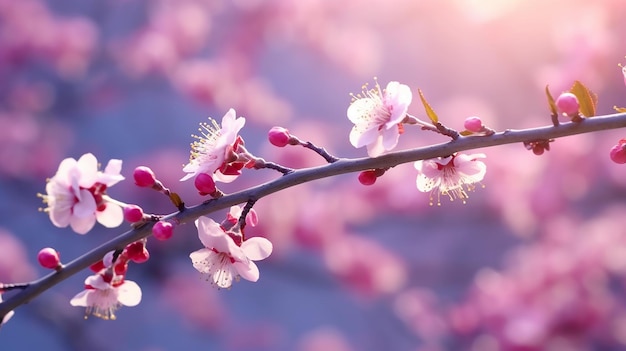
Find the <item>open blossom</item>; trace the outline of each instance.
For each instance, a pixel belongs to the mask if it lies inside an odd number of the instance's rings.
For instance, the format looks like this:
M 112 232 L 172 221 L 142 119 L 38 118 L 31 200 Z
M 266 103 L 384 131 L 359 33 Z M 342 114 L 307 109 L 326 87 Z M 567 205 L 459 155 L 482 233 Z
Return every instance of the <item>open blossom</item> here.
M 376 82 L 376 88 L 371 90 L 363 91 L 362 95 L 357 95 L 347 110 L 348 119 L 355 124 L 350 133 L 350 142 L 356 149 L 367 145 L 368 155 L 375 157 L 396 147 L 401 131 L 401 124 L 405 117 L 409 106 L 412 100 L 412 94 L 409 87 L 392 80 L 383 91 Z
M 46 195 L 40 195 L 48 206 L 45 210 L 49 215 L 52 222 L 55 226 L 63 228 L 69 225 L 76 233 L 85 234 L 95 225 L 96 220 L 103 225 L 110 228 L 119 226 L 123 220 L 123 212 L 120 206 L 106 201 L 104 197 L 107 188 L 124 179 L 121 173 L 122 160 L 111 159 L 103 172 L 98 170 L 98 163 L 96 157 L 90 153 L 86 153 L 77 160 L 68 157 L 62 161 L 56 173 L 48 182 L 46 186 Z
M 191 144 L 191 151 L 190 160 L 188 164 L 184 166 L 183 171 L 187 173 L 180 181 L 188 180 L 200 173 L 204 173 L 212 175 L 222 167 L 223 167 L 229 154 L 233 149 L 238 139 L 238 134 L 245 124 L 245 118 L 242 117 L 236 118 L 235 110 L 231 108 L 224 116 L 220 127 L 215 120 L 210 119 L 210 123 L 202 123 L 200 126 L 201 136 L 194 136 L 197 140 Z M 224 181 L 230 181 L 235 178 L 227 177 L 223 179 L 218 177 L 217 180 Z
M 271 254 L 273 247 L 270 241 L 265 238 L 255 237 L 243 241 L 239 240 L 235 241 L 234 236 L 240 239 L 233 233 L 227 233 L 218 223 L 207 217 L 200 217 L 195 222 L 198 229 L 199 239 L 205 247 L 190 254 L 193 265 L 199 272 L 207 275 L 207 279 L 220 288 L 229 288 L 235 279 L 241 277 L 255 283 L 259 278 L 259 269 L 253 261 L 265 259 Z
M 74 306 L 86 307 L 86 316 L 91 315 L 107 320 L 116 318 L 115 312 L 121 305 L 133 307 L 139 304 L 141 300 L 142 294 L 140 287 L 135 282 L 123 279 L 116 281 L 114 278 L 112 282 L 107 282 L 100 273 L 88 277 L 85 281 L 85 290 L 77 294 L 69 303 Z
M 480 182 L 484 178 L 486 171 L 486 165 L 478 159 L 487 157 L 483 154 L 472 154 L 470 155 L 457 153 L 449 157 L 418 161 L 414 165 L 418 172 L 417 183 L 418 190 L 424 192 L 431 192 L 431 205 L 432 203 L 432 191 L 438 191 L 437 198 L 439 205 L 441 194 L 449 196 L 451 200 L 458 198 L 464 201 L 468 198 L 467 191 L 473 190 L 476 183 Z

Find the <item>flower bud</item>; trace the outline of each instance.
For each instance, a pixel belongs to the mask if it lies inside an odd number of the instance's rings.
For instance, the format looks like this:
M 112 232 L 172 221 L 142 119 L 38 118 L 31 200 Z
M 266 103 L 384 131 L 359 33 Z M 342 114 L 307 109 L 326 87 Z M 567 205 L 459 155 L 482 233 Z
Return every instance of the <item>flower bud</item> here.
M 367 186 L 372 185 L 376 182 L 377 176 L 377 171 L 375 170 L 367 170 L 362 172 L 358 175 L 358 179 L 360 183 Z
M 580 105 L 577 97 L 573 93 L 565 92 L 560 95 L 557 99 L 555 103 L 559 111 L 564 114 L 571 117 L 576 116 L 579 112 Z
M 271 144 L 278 147 L 284 147 L 288 145 L 291 137 L 287 129 L 280 127 L 276 126 L 272 127 L 268 133 L 268 138 Z
M 136 205 L 131 204 L 124 207 L 123 210 L 124 219 L 128 222 L 130 223 L 134 223 L 138 222 L 142 220 L 144 215 L 142 208 Z
M 152 231 L 153 236 L 158 240 L 164 241 L 169 239 L 172 237 L 173 233 L 173 225 L 169 222 L 163 221 L 159 221 L 153 226 Z
M 212 194 L 217 190 L 215 182 L 210 174 L 203 173 L 199 173 L 195 178 L 194 182 L 195 188 L 199 191 L 200 195 L 208 195 Z
M 40 250 L 37 257 L 38 261 L 42 267 L 50 269 L 57 269 L 57 270 L 61 268 L 60 258 L 58 252 L 52 248 L 45 248 Z
M 619 164 L 623 164 L 626 163 L 626 151 L 624 147 L 625 145 L 620 141 L 621 142 L 617 145 L 613 146 L 613 147 L 610 151 L 610 157 L 612 161 Z
M 156 177 L 153 171 L 148 167 L 144 166 L 140 166 L 134 169 L 133 175 L 134 179 L 136 185 L 140 187 L 152 187 L 156 182 Z
M 480 118 L 475 116 L 473 116 L 467 118 L 464 123 L 464 128 L 469 131 L 472 132 L 477 133 L 481 131 L 483 127 L 482 122 Z

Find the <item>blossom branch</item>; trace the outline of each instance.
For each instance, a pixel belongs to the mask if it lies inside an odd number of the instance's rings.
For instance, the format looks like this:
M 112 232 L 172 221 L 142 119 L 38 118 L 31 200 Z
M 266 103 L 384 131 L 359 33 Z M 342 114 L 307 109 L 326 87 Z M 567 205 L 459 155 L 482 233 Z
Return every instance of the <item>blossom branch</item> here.
M 626 127 L 626 112 L 584 119 L 580 122 L 570 122 L 535 128 L 519 130 L 507 130 L 490 135 L 461 137 L 448 142 L 414 149 L 388 153 L 377 157 L 369 157 L 353 159 L 338 159 L 334 162 L 321 166 L 296 170 L 272 181 L 238 192 L 207 201 L 192 207 L 186 207 L 181 211 L 163 217 L 162 219 L 182 224 L 192 222 L 199 217 L 239 204 L 249 202 L 251 198 L 256 200 L 284 189 L 315 180 L 348 173 L 374 169 L 387 169 L 403 163 L 451 155 L 460 151 L 506 144 L 521 143 L 536 140 L 548 140 L 573 135 Z M 99 246 L 63 266 L 63 268 L 30 283 L 14 285 L 22 290 L 0 303 L 0 319 L 15 308 L 30 301 L 57 284 L 100 260 L 107 252 L 123 249 L 126 245 L 152 235 L 153 221 L 138 226 Z M 12 284 L 2 285 L 11 290 Z

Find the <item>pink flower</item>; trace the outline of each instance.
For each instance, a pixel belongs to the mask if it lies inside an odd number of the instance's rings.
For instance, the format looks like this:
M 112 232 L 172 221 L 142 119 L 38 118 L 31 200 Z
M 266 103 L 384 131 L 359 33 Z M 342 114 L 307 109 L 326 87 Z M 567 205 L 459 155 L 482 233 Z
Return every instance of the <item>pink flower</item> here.
M 467 191 L 473 190 L 476 183 L 480 182 L 484 178 L 486 171 L 486 165 L 477 159 L 487 157 L 483 154 L 475 154 L 469 155 L 457 153 L 449 157 L 418 161 L 414 165 L 418 172 L 417 183 L 418 190 L 424 192 L 431 192 L 431 206 L 432 204 L 432 193 L 436 188 L 438 192 L 437 201 L 440 206 L 440 195 L 446 195 L 450 197 L 450 201 L 456 198 L 462 199 L 464 203 L 468 196 Z
M 191 151 L 190 160 L 188 164 L 184 166 L 183 171 L 187 173 L 180 181 L 188 180 L 200 173 L 204 173 L 212 175 L 225 163 L 228 153 L 232 150 L 237 138 L 239 132 L 243 127 L 246 119 L 242 117 L 236 118 L 235 110 L 231 108 L 224 116 L 220 127 L 215 120 L 210 119 L 211 124 L 207 123 L 201 124 L 201 132 L 202 136 L 194 136 L 197 140 L 191 144 Z M 227 178 L 227 182 L 235 178 Z M 222 181 L 222 178 L 216 180 Z
M 355 124 L 350 133 L 350 142 L 354 147 L 359 148 L 367 145 L 368 154 L 373 158 L 396 147 L 401 132 L 400 125 L 405 117 L 409 106 L 412 100 L 412 94 L 409 86 L 393 81 L 388 83 L 386 89 L 382 90 L 376 81 L 376 89 L 365 91 L 360 95 L 355 96 L 347 111 L 348 118 Z
M 14 311 L 10 311 L 5 315 L 0 323 L 0 326 L 5 323 L 14 315 Z M 0 292 L 0 303 L 2 303 L 2 295 Z
M 141 300 L 142 294 L 140 287 L 134 281 L 124 280 L 107 282 L 101 274 L 97 274 L 88 277 L 85 281 L 85 290 L 77 294 L 69 303 L 73 306 L 77 306 L 86 307 L 86 318 L 89 314 L 106 320 L 110 319 L 114 320 L 116 317 L 114 313 L 121 305 L 132 307 L 138 305 Z
M 69 225 L 76 233 L 85 234 L 95 225 L 96 220 L 106 227 L 110 228 L 119 226 L 123 220 L 123 211 L 119 205 L 109 202 L 105 196 L 106 189 L 125 178 L 120 174 L 122 160 L 110 160 L 103 172 L 98 171 L 98 163 L 96 157 L 90 152 L 80 157 L 78 161 L 72 158 L 67 158 L 62 161 L 56 173 L 48 182 L 46 186 L 46 195 L 40 195 L 48 206 L 45 210 L 49 215 L 52 222 L 55 226 L 63 228 Z
M 240 239 L 235 233 L 227 233 L 218 223 L 207 217 L 200 217 L 195 222 L 197 227 L 200 240 L 205 247 L 190 254 L 193 265 L 199 272 L 207 275 L 207 279 L 220 288 L 229 288 L 232 284 L 234 279 L 241 277 L 255 283 L 259 278 L 259 269 L 253 261 L 265 259 L 271 254 L 273 247 L 270 241 L 261 237 L 254 237 L 237 244 L 233 237 Z

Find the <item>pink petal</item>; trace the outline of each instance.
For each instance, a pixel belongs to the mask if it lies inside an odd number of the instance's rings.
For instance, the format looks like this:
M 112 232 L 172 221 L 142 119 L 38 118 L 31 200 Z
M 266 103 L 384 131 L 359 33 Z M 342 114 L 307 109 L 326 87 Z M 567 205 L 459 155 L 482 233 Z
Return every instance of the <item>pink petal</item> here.
M 262 237 L 253 237 L 246 240 L 242 243 L 241 248 L 248 259 L 255 261 L 262 260 L 270 256 L 272 252 L 273 248 L 272 243 L 267 239 Z
M 84 188 L 89 188 L 94 185 L 97 180 L 98 174 L 98 163 L 96 158 L 92 153 L 87 153 L 80 157 L 77 163 L 77 168 L 79 169 L 80 173 L 79 185 Z
M 359 148 L 372 143 L 376 141 L 379 135 L 377 128 L 364 129 L 363 126 L 355 125 L 352 129 L 349 136 L 350 142 L 355 148 Z
M 118 293 L 118 301 L 123 305 L 132 307 L 137 305 L 140 303 L 142 296 L 142 292 L 139 286 L 133 281 L 125 280 L 123 284 L 117 287 Z
M 73 231 L 79 234 L 85 234 L 91 230 L 96 223 L 96 219 L 95 215 L 82 218 L 74 216 L 72 216 L 70 221 L 70 225 Z
M 412 100 L 412 93 L 410 89 L 407 85 L 401 84 L 398 82 L 393 81 L 389 82 L 385 90 L 385 105 L 390 109 L 391 113 L 390 119 L 387 123 L 387 128 L 388 128 L 401 122 L 406 115 L 409 106 Z
M 105 184 L 108 187 L 112 186 L 121 181 L 125 179 L 120 173 L 121 173 L 122 164 L 122 160 L 112 159 L 108 163 L 103 173 L 99 173 L 97 182 Z
M 234 268 L 241 277 L 249 281 L 255 282 L 258 281 L 260 275 L 257 265 L 252 261 L 248 261 L 247 263 L 241 262 L 235 262 L 233 265 Z
M 96 211 L 96 217 L 98 222 L 104 226 L 108 228 L 113 228 L 117 227 L 123 223 L 124 217 L 122 208 L 116 204 L 108 203 L 106 207 L 103 211 Z
M 54 178 L 58 178 L 63 184 L 67 185 L 71 185 L 71 178 L 70 176 L 72 172 L 76 167 L 76 160 L 72 158 L 65 158 L 60 164 L 56 174 L 55 174 Z
M 94 287 L 94 288 L 99 290 L 103 290 L 111 288 L 111 285 L 103 280 L 102 276 L 98 274 L 94 274 L 94 275 L 89 276 L 85 279 L 84 284 L 87 285 Z
M 382 141 L 384 149 L 384 150 L 388 151 L 393 149 L 394 148 L 395 148 L 398 143 L 398 142 L 400 135 L 397 125 L 394 125 L 390 128 L 382 131 Z
M 349 105 L 347 112 L 347 116 L 351 122 L 357 125 L 367 124 L 371 122 L 372 118 L 372 114 L 381 106 L 381 102 L 371 98 L 362 98 L 356 100 Z
M 92 194 L 87 190 L 81 189 L 79 193 L 79 197 L 81 200 L 73 205 L 72 214 L 76 217 L 81 217 L 81 218 L 85 217 L 94 216 L 97 206 L 94 198 Z

